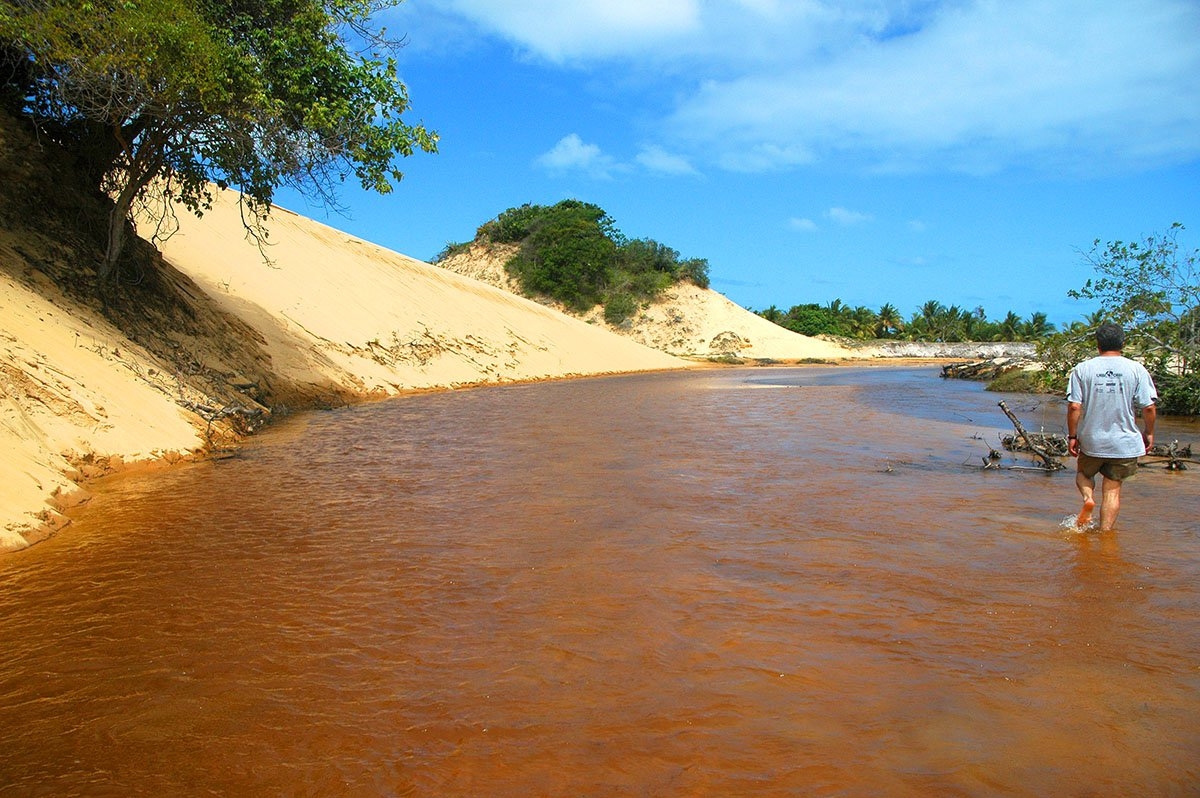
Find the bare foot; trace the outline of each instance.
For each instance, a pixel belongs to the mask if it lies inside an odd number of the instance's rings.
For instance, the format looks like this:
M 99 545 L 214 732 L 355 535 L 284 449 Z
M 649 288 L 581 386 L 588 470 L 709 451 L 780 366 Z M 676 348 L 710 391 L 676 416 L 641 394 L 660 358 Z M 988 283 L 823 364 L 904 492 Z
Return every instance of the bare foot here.
M 1080 529 L 1086 528 L 1090 524 L 1092 515 L 1095 505 L 1095 501 L 1093 497 L 1089 497 L 1084 500 L 1081 510 L 1076 519 L 1075 526 Z

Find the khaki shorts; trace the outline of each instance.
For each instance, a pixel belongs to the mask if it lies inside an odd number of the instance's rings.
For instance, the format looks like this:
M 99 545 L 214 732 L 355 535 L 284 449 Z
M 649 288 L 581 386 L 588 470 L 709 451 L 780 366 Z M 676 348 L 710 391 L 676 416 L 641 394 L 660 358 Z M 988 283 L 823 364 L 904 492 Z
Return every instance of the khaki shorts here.
M 1092 478 L 1098 473 L 1111 480 L 1122 481 L 1135 475 L 1138 470 L 1138 458 L 1099 458 L 1081 453 L 1078 457 L 1078 471 L 1088 478 Z

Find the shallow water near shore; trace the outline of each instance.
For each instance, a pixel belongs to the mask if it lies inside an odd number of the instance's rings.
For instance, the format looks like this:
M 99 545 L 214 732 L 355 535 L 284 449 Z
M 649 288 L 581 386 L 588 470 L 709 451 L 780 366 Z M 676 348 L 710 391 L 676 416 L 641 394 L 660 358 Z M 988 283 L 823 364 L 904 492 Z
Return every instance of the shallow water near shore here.
M 1200 466 L 1182 474 L 1146 468 L 1126 488 L 1118 532 L 1082 534 L 1060 526 L 1079 509 L 1071 474 L 978 468 L 1010 424 L 995 404 L 1004 397 L 1028 429 L 1062 430 L 1061 401 L 986 393 L 979 384 L 939 380 L 937 368 L 807 368 L 650 374 L 431 394 L 297 417 L 263 433 L 230 458 L 104 481 L 58 537 L 0 560 L 0 795 L 658 795 L 1192 795 L 1200 780 Z M 1158 440 L 1200 440 L 1197 424 L 1160 418 Z M 1006 453 L 1004 466 L 1033 464 Z

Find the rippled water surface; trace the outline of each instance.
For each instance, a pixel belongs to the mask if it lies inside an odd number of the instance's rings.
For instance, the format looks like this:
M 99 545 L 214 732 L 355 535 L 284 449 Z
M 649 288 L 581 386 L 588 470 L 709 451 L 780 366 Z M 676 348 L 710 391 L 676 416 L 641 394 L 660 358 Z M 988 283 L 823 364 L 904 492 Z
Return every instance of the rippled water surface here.
M 1118 532 L 1079 534 L 1060 523 L 1078 509 L 1071 474 L 976 468 L 1009 423 L 979 384 L 940 381 L 936 369 L 811 368 L 644 375 L 430 394 L 296 418 L 264 433 L 229 459 L 108 480 L 59 536 L 0 562 L 0 795 L 329 795 L 333 796 L 730 795 L 1197 795 L 1200 773 L 1200 473 L 1145 469 L 1127 488 Z M 1007 397 L 1028 428 L 1062 429 L 1062 402 Z M 1197 426 L 1166 421 L 1157 437 L 1200 440 Z

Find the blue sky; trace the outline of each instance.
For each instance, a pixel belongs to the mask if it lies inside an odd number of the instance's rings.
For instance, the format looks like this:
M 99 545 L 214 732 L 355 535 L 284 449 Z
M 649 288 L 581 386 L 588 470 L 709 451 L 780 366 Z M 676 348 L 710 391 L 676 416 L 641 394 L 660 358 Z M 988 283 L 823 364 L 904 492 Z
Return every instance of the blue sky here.
M 990 318 L 1044 311 L 1055 324 L 1070 322 L 1094 308 L 1066 296 L 1094 273 L 1082 256 L 1094 240 L 1138 239 L 1184 222 L 1187 249 L 1200 245 L 1200 0 L 409 0 L 382 18 L 390 35 L 408 38 L 398 62 L 413 103 L 407 118 L 439 131 L 441 152 L 401 160 L 405 178 L 389 196 L 370 195 L 346 183 L 341 213 L 330 214 L 285 191 L 277 203 L 402 253 L 429 261 L 448 243 L 470 240 L 477 226 L 509 207 L 574 198 L 601 205 L 628 237 L 648 237 L 710 263 L 712 288 L 753 309 L 834 300 L 876 308 L 889 301 L 908 316 L 927 299 L 985 310 Z

